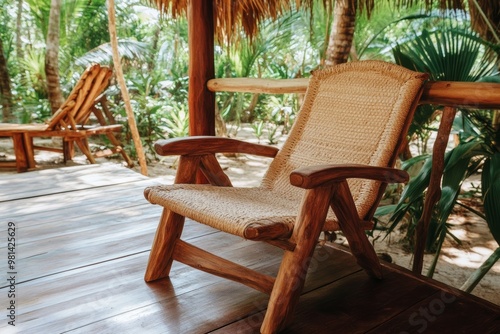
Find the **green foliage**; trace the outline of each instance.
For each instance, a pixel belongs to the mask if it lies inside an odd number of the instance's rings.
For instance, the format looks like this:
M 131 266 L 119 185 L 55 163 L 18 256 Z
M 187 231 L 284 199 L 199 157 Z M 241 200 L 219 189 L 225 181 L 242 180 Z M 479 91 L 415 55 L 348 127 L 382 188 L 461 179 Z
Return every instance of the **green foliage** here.
M 483 77 L 490 75 L 496 70 L 496 64 L 489 58 L 485 48 L 487 43 L 483 41 L 467 27 L 449 27 L 445 25 L 437 29 L 431 31 L 424 29 L 418 37 L 403 44 L 399 44 L 393 49 L 396 62 L 410 68 L 423 72 L 429 73 L 432 80 L 463 81 L 476 81 Z
M 488 159 L 487 159 L 483 167 L 482 180 L 481 178 L 482 193 L 486 218 L 489 228 L 494 238 L 500 246 L 500 207 L 499 203 L 500 193 L 500 152 L 496 152 Z
M 71 29 L 67 34 L 71 36 L 68 40 L 68 47 L 72 56 L 77 57 L 105 43 L 109 42 L 108 19 L 106 4 L 106 0 L 94 0 L 90 1 L 85 1 L 85 5 L 81 6 L 78 15 L 73 15 Z M 118 16 L 122 13 L 118 12 Z
M 266 21 L 261 27 L 258 35 L 251 42 L 244 38 L 237 43 L 216 47 L 216 77 L 247 77 L 290 78 L 301 77 L 319 64 L 320 54 L 316 48 L 311 48 L 311 43 L 318 43 L 318 36 L 313 40 L 309 24 L 306 19 L 311 13 L 294 12 L 283 16 L 276 21 Z M 268 135 L 268 141 L 275 142 L 282 121 L 273 117 L 273 113 L 275 101 L 273 96 L 237 93 L 217 93 L 217 100 L 218 107 L 225 122 L 232 123 L 238 128 L 241 121 L 258 124 L 262 121 Z M 287 106 L 295 113 L 298 109 L 296 96 L 286 99 Z M 315 17 L 323 18 L 324 13 L 314 13 Z
M 441 247 L 447 235 L 459 242 L 450 232 L 447 220 L 453 209 L 460 194 L 462 185 L 465 179 L 482 169 L 483 183 L 482 191 L 484 200 L 499 199 L 500 190 L 489 181 L 490 165 L 492 160 L 498 153 L 498 148 L 495 143 L 498 133 L 492 124 L 491 112 L 464 110 L 455 119 L 454 131 L 459 135 L 460 144 L 445 154 L 445 166 L 441 185 L 442 191 L 441 197 L 434 210 L 431 218 L 426 246 L 426 250 L 436 252 L 435 259 L 427 275 L 432 276 Z M 497 67 L 491 57 L 491 47 L 470 30 L 467 24 L 457 26 L 445 21 L 432 30 L 424 29 L 419 34 L 395 46 L 393 50 L 396 61 L 406 67 L 430 74 L 433 80 L 443 80 L 476 81 L 494 74 Z M 392 212 L 388 232 L 394 230 L 406 217 L 410 217 L 407 233 L 408 240 L 413 240 L 416 226 L 422 214 L 423 202 L 429 183 L 432 164 L 432 157 L 425 155 L 404 162 L 403 167 L 408 168 L 417 162 L 425 161 L 417 175 L 413 177 L 405 188 L 397 205 L 376 210 L 378 217 Z M 430 125 L 434 120 L 435 111 L 426 107 L 417 110 L 416 121 L 412 126 L 413 135 L 431 130 Z M 489 208 L 490 212 L 486 217 L 488 224 L 493 224 L 492 219 L 498 221 L 498 212 Z M 484 196 L 489 191 L 493 191 L 492 195 Z
M 405 6 L 402 8 L 396 8 L 389 2 L 381 1 L 375 3 L 375 12 L 369 18 L 362 14 L 357 16 L 354 40 L 354 46 L 359 59 L 378 59 L 388 61 L 392 61 L 392 45 L 411 37 L 415 31 L 419 31 L 435 25 L 434 19 L 439 19 L 443 17 L 443 13 L 423 13 L 421 4 L 417 3 L 411 6 Z
M 264 125 L 264 121 L 262 120 L 258 120 L 260 121 L 254 121 L 252 124 L 252 128 L 254 132 L 254 134 L 260 143 L 261 138 L 263 134 Z
M 151 55 L 149 46 L 145 43 L 136 41 L 132 39 L 122 39 L 118 41 L 118 50 L 121 58 L 127 61 L 138 62 L 136 61 L 142 62 L 146 61 Z M 86 67 L 93 63 L 108 64 L 112 64 L 112 50 L 110 42 L 98 46 L 88 51 L 79 57 L 73 60 L 73 64 L 82 68 Z
M 40 39 L 45 42 L 47 34 L 48 28 L 48 23 L 50 11 L 50 6 L 51 0 L 25 0 L 25 3 L 27 3 L 29 8 L 29 16 L 30 20 L 36 28 L 32 31 L 36 34 L 32 38 Z
M 189 116 L 186 104 L 182 103 L 175 103 L 170 109 L 167 117 L 163 119 L 165 125 L 165 130 L 171 138 L 176 137 L 183 137 L 188 135 L 189 129 Z

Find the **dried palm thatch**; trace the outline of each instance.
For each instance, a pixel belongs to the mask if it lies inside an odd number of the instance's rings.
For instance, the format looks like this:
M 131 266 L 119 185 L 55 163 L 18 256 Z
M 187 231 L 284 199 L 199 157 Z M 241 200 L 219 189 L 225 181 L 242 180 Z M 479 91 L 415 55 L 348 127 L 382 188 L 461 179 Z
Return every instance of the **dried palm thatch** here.
M 214 6 L 214 20 L 216 27 L 216 34 L 219 40 L 229 39 L 234 32 L 243 30 L 249 37 L 255 36 L 258 30 L 258 23 L 267 18 L 275 19 L 284 12 L 302 6 L 311 6 L 314 1 L 310 0 L 267 1 L 265 0 L 213 0 Z M 185 15 L 187 11 L 189 0 L 149 0 L 156 5 L 162 13 L 169 13 L 174 17 L 181 15 Z M 325 2 L 330 2 L 333 0 L 322 0 Z
M 496 44 L 500 45 L 500 3 L 499 1 L 479 0 L 471 0 L 469 4 L 473 27 L 482 37 Z
M 326 8 L 333 8 L 332 3 L 336 0 L 218 0 L 213 0 L 214 6 L 214 21 L 216 25 L 216 34 L 219 40 L 229 39 L 232 32 L 244 31 L 249 38 L 257 34 L 259 22 L 267 18 L 274 19 L 286 11 L 302 8 L 311 8 L 315 3 L 320 3 Z M 400 8 L 420 4 L 427 10 L 436 5 L 442 9 L 470 10 L 474 28 L 489 40 L 494 40 L 493 38 L 500 30 L 500 1 L 486 0 L 393 0 L 394 8 Z M 161 12 L 170 14 L 174 17 L 186 14 L 190 0 L 148 0 L 158 7 Z M 376 5 L 376 0 L 349 0 L 360 12 L 365 11 L 369 16 Z

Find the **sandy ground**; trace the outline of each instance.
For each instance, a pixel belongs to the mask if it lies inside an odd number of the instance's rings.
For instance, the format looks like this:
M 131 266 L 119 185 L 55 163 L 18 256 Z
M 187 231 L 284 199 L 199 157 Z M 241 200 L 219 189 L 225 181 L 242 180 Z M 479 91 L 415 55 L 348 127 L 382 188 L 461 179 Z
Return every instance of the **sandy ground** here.
M 452 231 L 462 242 L 461 246 L 448 239 L 445 243 L 433 278 L 456 288 L 460 288 L 470 275 L 485 261 L 498 245 L 492 237 L 485 221 L 476 216 L 462 210 L 453 214 L 448 222 L 453 226 Z M 242 155 L 230 157 L 221 155 L 218 157 L 224 170 L 232 180 L 234 186 L 250 187 L 258 185 L 271 159 Z M 406 268 L 411 268 L 412 256 L 405 248 L 401 242 L 403 235 L 402 231 L 395 231 L 388 236 L 381 234 L 371 239 L 375 246 L 377 253 L 389 255 L 393 263 Z M 495 304 L 500 305 L 500 261 L 486 275 L 472 293 Z M 148 176 L 166 183 L 172 183 L 175 175 L 176 157 L 165 157 L 159 161 L 149 162 L 148 167 Z M 39 151 L 35 156 L 40 169 L 77 165 L 88 163 L 84 156 L 79 155 L 75 157 L 74 161 L 63 164 L 61 155 L 55 153 Z M 12 158 L 11 144 L 9 139 L 0 138 L 0 159 Z M 247 127 L 238 131 L 238 137 L 255 142 L 259 141 L 253 136 L 251 129 Z M 427 254 L 425 258 L 424 275 L 427 271 L 427 267 L 432 261 L 434 254 Z M 123 164 L 122 160 L 101 158 L 98 162 Z M 344 239 L 339 232 L 336 242 L 348 246 Z M 0 169 L 0 179 L 2 174 L 15 172 Z M 134 170 L 140 173 L 140 167 L 135 165 Z M 266 144 L 265 136 L 260 142 Z M 50 139 L 46 139 L 45 143 L 50 143 Z M 280 138 L 280 143 L 285 139 Z

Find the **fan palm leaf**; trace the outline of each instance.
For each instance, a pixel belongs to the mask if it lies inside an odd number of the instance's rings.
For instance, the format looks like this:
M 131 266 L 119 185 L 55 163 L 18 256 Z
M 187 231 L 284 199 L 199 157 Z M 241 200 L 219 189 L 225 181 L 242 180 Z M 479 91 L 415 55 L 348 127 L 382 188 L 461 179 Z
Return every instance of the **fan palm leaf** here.
M 135 59 L 143 61 L 147 60 L 150 54 L 149 44 L 130 39 L 125 39 L 118 42 L 118 48 L 121 56 L 125 59 Z M 75 65 L 85 67 L 93 63 L 108 64 L 112 62 L 112 51 L 110 43 L 105 43 L 89 51 L 74 61 Z

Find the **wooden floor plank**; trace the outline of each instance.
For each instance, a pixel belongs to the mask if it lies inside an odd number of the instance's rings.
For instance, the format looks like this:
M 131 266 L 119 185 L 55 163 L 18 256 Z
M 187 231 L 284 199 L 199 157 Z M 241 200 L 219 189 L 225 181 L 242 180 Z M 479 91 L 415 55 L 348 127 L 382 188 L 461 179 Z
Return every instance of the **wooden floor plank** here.
M 499 333 L 500 325 L 500 312 L 486 308 L 482 305 L 447 292 L 439 291 L 418 303 L 411 308 L 405 311 L 374 329 L 369 333 L 428 333 Z
M 0 176 L 0 237 L 6 241 L 6 221 L 14 221 L 17 225 L 17 320 L 16 333 L 209 333 L 257 333 L 267 304 L 268 296 L 236 283 L 225 280 L 174 262 L 170 278 L 147 284 L 143 280 L 147 259 L 162 208 L 149 204 L 141 194 L 146 186 L 157 182 L 123 168 L 90 165 L 83 167 Z M 443 311 L 428 323 L 424 332 L 443 333 L 469 332 L 500 333 L 500 307 L 421 276 L 416 277 L 408 271 L 393 265 L 384 264 L 385 280 L 373 281 L 357 266 L 351 255 L 341 248 L 319 247 L 315 253 L 294 320 L 286 332 L 291 333 L 369 332 L 374 333 L 420 333 L 423 327 L 421 310 L 426 308 L 440 313 L 440 301 L 444 303 Z M 282 250 L 266 244 L 242 240 L 188 220 L 182 238 L 195 245 L 270 275 L 276 274 Z M 0 308 L 7 303 L 7 279 L 0 283 Z M 0 325 L 0 333 L 13 332 L 5 320 Z M 440 296 L 456 296 L 456 300 L 446 303 Z M 0 261 L 0 272 L 7 273 L 6 261 Z M 6 253 L 6 246 L 2 241 L 0 251 Z
M 415 302 L 435 293 L 438 289 L 407 280 L 401 281 L 399 275 L 384 268 L 384 279 L 380 281 L 371 279 L 363 272 L 358 272 L 345 279 L 339 280 L 304 295 L 300 299 L 294 320 L 287 329 L 287 333 L 304 333 L 308 331 L 315 333 L 322 333 L 329 329 L 333 331 L 337 328 L 349 329 L 350 333 L 359 333 L 375 327 L 379 324 L 386 321 L 406 308 L 410 308 Z M 252 321 L 245 319 L 216 331 L 216 333 L 253 333 L 259 329 L 260 322 L 254 321 L 259 317 L 263 321 L 264 311 L 252 317 Z
M 37 224 L 42 224 L 48 221 L 61 221 L 67 216 L 83 216 L 95 213 L 112 211 L 119 212 L 120 208 L 141 204 L 150 203 L 145 200 L 143 193 L 144 188 L 155 183 L 150 180 L 143 180 L 130 183 L 104 187 L 79 190 L 66 193 L 59 193 L 33 198 L 26 198 L 9 201 L 0 202 L 0 220 L 18 221 L 23 222 L 24 226 L 29 226 Z M 37 219 L 32 219 L 35 214 Z
M 100 165 L 95 165 L 72 167 L 57 169 L 50 169 L 26 173 L 12 174 L 0 174 L 0 201 L 13 200 L 23 198 L 27 198 L 82 189 L 95 188 L 115 184 L 132 182 L 145 179 L 146 177 L 131 170 L 112 164 L 104 164 Z
M 117 216 L 115 215 L 103 216 L 99 218 L 105 219 L 106 225 L 96 225 L 91 229 L 72 232 L 61 232 L 59 236 L 56 231 L 52 232 L 55 236 L 29 243 L 24 243 L 22 230 L 18 233 L 17 256 L 18 267 L 24 268 L 19 280 L 25 281 L 34 279 L 39 276 L 52 275 L 56 273 L 94 264 L 116 258 L 150 250 L 160 213 L 159 209 L 151 210 L 149 206 L 145 209 L 141 207 L 123 209 L 124 213 L 130 216 Z M 187 228 L 184 235 L 187 240 L 215 232 L 216 231 L 200 224 L 187 222 L 187 226 L 192 225 L 192 228 Z M 7 262 L 3 260 L 0 264 L 0 271 L 7 272 Z M 73 225 L 70 218 L 65 224 Z M 1 282 L 0 286 L 5 286 L 8 282 Z
M 162 280 L 148 285 L 137 280 L 139 273 L 131 273 L 129 278 L 125 278 L 126 275 L 116 274 L 121 280 L 120 284 L 110 284 L 105 291 L 95 291 L 92 287 L 88 289 L 96 295 L 108 293 L 111 300 L 103 306 L 97 304 L 96 313 L 103 318 L 70 332 L 85 333 L 132 332 L 140 326 L 141 330 L 150 333 L 204 333 L 257 312 L 267 305 L 268 296 L 242 285 L 221 279 L 174 262 L 171 280 Z M 281 251 L 266 244 L 239 240 L 229 237 L 234 240 L 231 247 L 224 245 L 221 256 L 229 256 L 240 263 L 264 272 L 276 272 L 278 265 L 278 256 Z M 352 265 L 352 258 L 341 256 L 330 265 L 325 265 L 311 276 L 322 276 L 322 280 L 307 280 L 306 290 L 313 290 L 325 283 L 325 279 L 334 280 L 360 270 L 357 266 L 344 266 L 343 260 L 348 260 Z M 201 246 L 209 248 L 216 246 L 220 238 L 226 244 L 227 235 L 215 234 L 210 236 L 213 240 L 202 240 Z M 142 267 L 144 259 L 124 266 L 124 272 L 133 267 Z M 64 296 L 71 295 L 71 284 L 57 283 L 61 289 L 70 289 Z M 102 280 L 110 283 L 110 278 L 98 277 L 95 284 L 97 289 L 103 289 L 96 283 Z M 57 304 L 54 309 L 44 306 L 44 311 L 57 312 Z M 151 292 L 157 301 L 146 304 L 147 300 L 151 300 Z M 75 305 L 82 303 L 77 299 L 73 299 L 70 304 Z M 78 324 L 75 314 L 71 319 L 71 323 Z M 47 327 L 29 327 L 40 331 Z M 98 269 L 96 273 L 109 272 L 108 270 Z M 64 310 L 61 319 L 68 320 Z M 115 262 L 113 268 L 121 268 Z M 123 313 L 126 306 L 131 309 Z M 38 291 L 29 291 L 35 295 Z M 83 302 L 89 297 L 83 296 Z M 238 242 L 245 246 L 238 247 Z M 109 267 L 109 263 L 102 266 Z M 58 297 L 51 294 L 51 298 Z M 131 298 L 135 303 L 130 303 Z M 35 317 L 35 313 L 29 316 Z
M 228 282 L 178 263 L 175 264 L 172 271 L 171 280 L 163 280 L 147 285 L 143 279 L 148 252 L 138 254 L 70 271 L 20 284 L 18 289 L 31 298 L 20 299 L 20 317 L 23 321 L 22 330 L 35 330 L 39 332 L 59 332 L 84 325 L 135 310 L 164 302 L 168 304 L 170 300 L 197 290 L 205 292 L 206 286 L 219 282 L 219 290 L 223 291 Z M 281 250 L 269 246 L 264 250 L 254 248 L 252 243 L 247 241 L 229 242 L 224 237 L 223 240 L 204 239 L 199 242 L 204 247 L 210 248 L 224 242 L 225 250 L 222 254 L 231 254 L 244 264 L 253 267 L 269 267 L 271 271 L 277 264 L 275 254 Z M 50 324 L 42 317 L 47 313 L 51 314 Z M 253 290 L 235 284 L 236 287 L 253 292 Z M 214 295 L 207 293 L 205 299 L 213 299 Z

